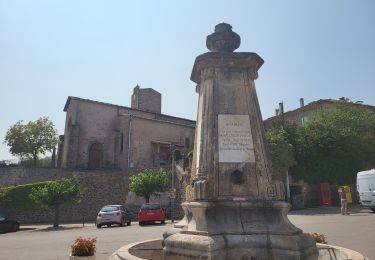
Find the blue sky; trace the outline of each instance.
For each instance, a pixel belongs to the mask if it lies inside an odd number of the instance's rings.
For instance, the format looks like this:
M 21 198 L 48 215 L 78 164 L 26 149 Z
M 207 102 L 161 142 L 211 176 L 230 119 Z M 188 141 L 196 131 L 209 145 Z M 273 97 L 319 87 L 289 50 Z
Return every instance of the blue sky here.
M 259 78 L 256 82 L 258 97 L 264 119 L 272 116 L 279 102 L 283 100 L 285 111 L 299 107 L 299 98 L 303 97 L 307 103 L 320 99 L 346 97 L 354 101 L 360 100 L 369 105 L 375 105 L 375 2 L 371 0 L 350 1 L 346 0 L 284 1 L 204 1 L 200 0 L 178 1 L 76 1 L 0 0 L 0 160 L 12 158 L 3 142 L 7 128 L 19 120 L 33 121 L 42 116 L 48 116 L 54 123 L 60 134 L 63 134 L 65 119 L 63 108 L 68 96 L 74 96 L 116 104 L 130 106 L 130 96 L 135 85 L 154 88 L 162 94 L 162 113 L 192 119 L 196 119 L 197 99 L 194 83 L 190 81 L 190 73 L 196 56 L 208 51 L 205 46 L 206 36 L 212 33 L 216 24 L 223 22 L 230 23 L 241 38 L 241 46 L 237 51 L 257 53 L 266 61 L 259 71 Z

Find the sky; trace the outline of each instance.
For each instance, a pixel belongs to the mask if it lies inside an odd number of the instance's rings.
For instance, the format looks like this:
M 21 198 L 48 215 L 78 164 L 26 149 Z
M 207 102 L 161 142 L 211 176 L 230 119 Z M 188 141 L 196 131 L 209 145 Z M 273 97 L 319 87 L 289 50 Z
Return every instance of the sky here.
M 241 46 L 235 51 L 246 52 L 255 52 L 266 61 L 259 71 L 259 77 L 255 82 L 263 119 L 273 116 L 279 102 L 283 102 L 285 112 L 299 107 L 299 99 L 304 98 L 305 104 L 320 99 L 347 97 L 353 101 L 362 101 L 366 104 L 375 105 L 375 0 L 313 0 L 291 0 L 227 1 L 223 0 L 147 1 L 44 0 L 0 0 L 0 161 L 14 158 L 3 142 L 7 129 L 21 119 L 25 123 L 46 115 L 55 125 L 59 134 L 63 134 L 66 114 L 63 110 L 68 95 L 130 107 L 130 100 L 133 89 L 138 83 L 141 88 L 153 88 L 162 94 L 162 113 L 195 120 L 197 109 L 197 96 L 194 83 L 189 79 L 196 56 L 208 51 L 205 44 L 206 36 L 214 32 L 215 25 L 222 22 L 231 24 L 234 31 L 241 36 Z

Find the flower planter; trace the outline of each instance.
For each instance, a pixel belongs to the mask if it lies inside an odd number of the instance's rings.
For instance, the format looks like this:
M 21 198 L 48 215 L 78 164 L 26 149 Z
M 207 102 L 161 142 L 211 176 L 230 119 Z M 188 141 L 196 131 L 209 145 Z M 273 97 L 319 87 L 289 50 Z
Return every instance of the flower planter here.
M 95 255 L 89 256 L 74 256 L 70 255 L 69 258 L 71 260 L 96 260 L 96 256 Z

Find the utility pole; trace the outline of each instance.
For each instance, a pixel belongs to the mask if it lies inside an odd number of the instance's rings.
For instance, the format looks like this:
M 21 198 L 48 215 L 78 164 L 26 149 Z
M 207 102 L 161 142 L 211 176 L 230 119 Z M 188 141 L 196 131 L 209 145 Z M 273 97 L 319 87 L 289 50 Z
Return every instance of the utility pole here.
M 171 185 L 172 187 L 170 192 L 171 202 L 171 222 L 174 223 L 174 208 L 175 192 L 174 194 L 175 188 L 175 150 L 172 150 L 172 171 L 171 176 L 172 180 L 171 181 Z
M 291 202 L 290 198 L 290 194 L 289 177 L 289 172 L 287 169 L 286 174 L 285 184 L 286 188 L 286 201 L 290 203 Z M 285 126 L 285 121 L 284 112 L 283 101 L 279 103 L 279 107 L 278 111 L 280 116 L 281 116 L 281 121 L 282 127 L 284 130 Z

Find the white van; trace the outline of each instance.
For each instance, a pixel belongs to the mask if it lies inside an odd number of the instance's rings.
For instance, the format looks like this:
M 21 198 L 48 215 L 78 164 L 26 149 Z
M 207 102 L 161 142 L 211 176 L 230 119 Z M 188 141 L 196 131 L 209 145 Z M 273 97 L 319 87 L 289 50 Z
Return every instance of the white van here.
M 361 203 L 363 207 L 367 207 L 371 209 L 371 210 L 375 212 L 375 169 L 359 172 L 357 174 L 357 190 L 359 194 L 360 200 Z

